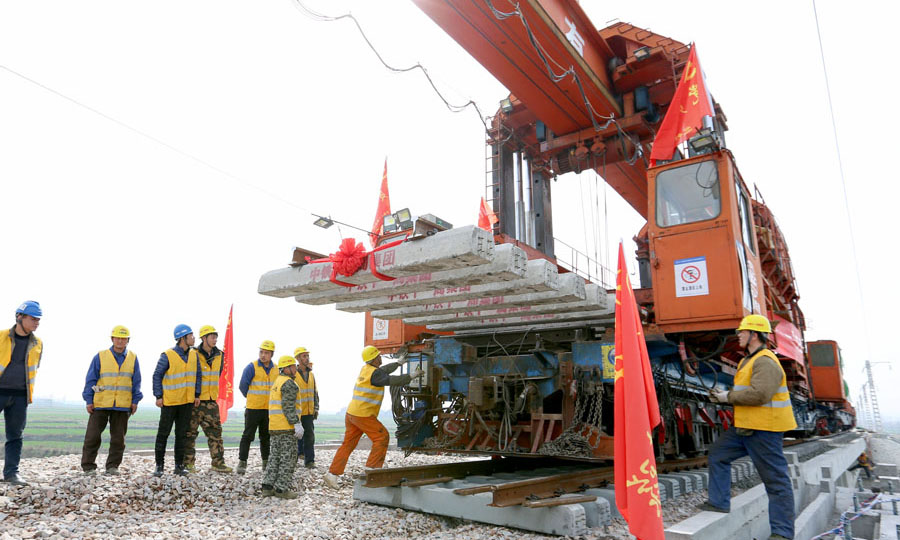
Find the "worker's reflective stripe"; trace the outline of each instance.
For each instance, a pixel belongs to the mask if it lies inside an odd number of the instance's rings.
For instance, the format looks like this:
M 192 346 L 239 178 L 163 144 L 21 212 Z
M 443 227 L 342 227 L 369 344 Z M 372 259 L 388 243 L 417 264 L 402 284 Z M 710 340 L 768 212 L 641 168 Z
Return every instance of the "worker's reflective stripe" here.
M 275 366 L 270 364 L 270 369 L 267 373 L 258 360 L 253 362 L 254 370 L 254 376 L 249 385 L 247 396 L 246 408 L 251 409 L 268 409 L 268 402 L 273 383 L 278 376 L 278 370 Z
M 751 385 L 734 385 L 732 390 L 744 390 L 748 389 L 752 387 Z M 779 394 L 788 393 L 788 390 L 786 386 L 781 386 L 776 389 L 775 395 Z
M 132 379 L 136 361 L 136 357 L 131 351 L 127 351 L 120 366 L 111 350 L 107 349 L 98 352 L 100 374 L 96 383 L 97 389 L 93 396 L 93 406 L 98 409 L 114 408 L 131 408 L 133 388 Z
M 105 377 L 110 377 L 114 378 L 123 377 L 132 378 L 132 372 L 121 372 L 123 373 L 115 372 L 107 372 L 105 373 L 100 373 L 99 378 L 101 379 Z
M 182 388 L 191 387 L 196 387 L 196 381 L 187 381 L 186 382 L 167 384 L 163 384 L 164 390 L 174 390 Z
M 790 401 L 771 401 L 761 406 L 765 407 L 776 408 L 792 407 Z
M 373 399 L 360 396 L 354 396 L 353 400 L 357 401 L 361 401 L 374 404 L 380 405 L 382 401 L 377 399 Z
M 383 397 L 384 393 L 383 388 L 370 388 L 362 387 L 358 385 L 354 387 L 354 392 L 359 392 Z
M 248 394 L 257 395 L 268 395 L 269 393 L 268 391 L 262 390 L 250 390 L 249 389 Z
M 310 371 L 307 372 L 307 378 L 305 381 L 299 371 L 293 378 L 299 389 L 297 398 L 299 405 L 298 409 L 301 415 L 310 415 L 315 414 L 315 379 L 313 373 Z
M 269 431 L 288 430 L 293 429 L 293 425 L 289 423 L 282 409 L 282 389 L 284 384 L 292 378 L 284 375 L 279 375 L 273 384 L 268 403 L 269 417 Z M 295 404 L 295 409 L 299 409 L 299 404 Z
M 196 394 L 197 380 L 198 354 L 196 349 L 190 348 L 187 353 L 187 360 L 183 359 L 174 349 L 170 349 L 165 352 L 170 366 L 163 377 L 163 405 L 168 406 L 176 406 L 194 402 Z

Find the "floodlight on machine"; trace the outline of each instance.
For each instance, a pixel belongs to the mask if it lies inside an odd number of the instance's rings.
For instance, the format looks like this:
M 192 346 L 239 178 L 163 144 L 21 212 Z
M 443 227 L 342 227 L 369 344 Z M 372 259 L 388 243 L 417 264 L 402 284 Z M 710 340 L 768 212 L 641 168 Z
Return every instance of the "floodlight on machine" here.
M 317 218 L 313 224 L 324 229 L 331 227 L 335 223 L 332 219 L 322 216 L 316 216 Z
M 703 154 L 715 151 L 719 149 L 719 142 L 715 131 L 708 128 L 703 128 L 696 135 L 689 139 L 688 144 L 695 154 Z
M 502 112 L 506 114 L 510 114 L 513 110 L 513 105 L 509 98 L 505 98 L 500 101 L 500 108 Z
M 649 57 L 651 51 L 650 47 L 645 46 L 635 50 L 633 54 L 636 60 L 641 61 Z
M 395 215 L 388 214 L 388 215 L 383 216 L 383 222 L 382 231 L 384 234 L 394 232 L 398 229 L 398 222 Z
M 401 230 L 411 229 L 413 226 L 413 222 L 411 213 L 408 207 L 400 210 L 393 214 L 393 216 L 396 220 L 398 229 Z

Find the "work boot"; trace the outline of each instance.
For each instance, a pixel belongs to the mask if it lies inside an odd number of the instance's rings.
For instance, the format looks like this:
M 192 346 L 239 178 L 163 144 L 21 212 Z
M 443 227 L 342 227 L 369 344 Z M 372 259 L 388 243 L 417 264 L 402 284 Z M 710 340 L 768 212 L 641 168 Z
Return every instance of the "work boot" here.
M 305 468 L 310 469 L 315 469 L 316 467 L 316 465 L 314 461 L 312 462 L 305 463 Z
M 274 496 L 278 498 L 287 499 L 295 499 L 299 496 L 297 493 L 289 490 L 280 490 L 276 489 L 274 492 Z
M 266 470 L 268 462 L 268 461 L 269 460 L 266 459 L 262 460 L 262 469 L 265 470 Z
M 117 467 L 110 467 L 106 469 L 105 474 L 105 475 L 110 476 L 116 476 L 120 475 L 120 473 Z
M 158 464 L 154 473 L 153 472 L 153 476 L 158 477 L 162 477 L 164 472 L 164 465 L 160 464 Z
M 174 474 L 180 476 L 188 476 L 189 472 L 188 471 L 185 467 L 184 465 L 176 465 L 175 467 Z
M 698 506 L 697 509 L 700 511 L 708 511 L 722 513 L 729 513 L 730 510 L 717 507 L 711 504 L 707 501 Z
M 17 473 L 15 473 L 5 478 L 4 477 L 3 482 L 8 483 L 15 486 L 26 486 L 29 484 L 20 477 Z
M 86 469 L 88 470 L 84 470 L 83 473 L 86 476 L 93 476 L 97 473 L 96 469 Z
M 232 468 L 227 466 L 223 463 L 219 464 L 213 464 L 210 469 L 216 472 L 226 473 L 230 473 L 232 472 Z
M 246 473 L 247 467 L 247 461 L 241 460 L 240 460 L 236 470 L 236 473 L 242 475 Z
M 185 469 L 191 473 L 194 473 L 196 469 L 194 464 L 190 464 L 185 466 Z
M 339 489 L 339 484 L 338 477 L 328 471 L 323 478 L 325 484 L 329 487 L 333 489 Z
M 265 484 L 262 485 L 261 495 L 264 497 L 268 497 L 273 496 L 274 492 L 273 486 Z

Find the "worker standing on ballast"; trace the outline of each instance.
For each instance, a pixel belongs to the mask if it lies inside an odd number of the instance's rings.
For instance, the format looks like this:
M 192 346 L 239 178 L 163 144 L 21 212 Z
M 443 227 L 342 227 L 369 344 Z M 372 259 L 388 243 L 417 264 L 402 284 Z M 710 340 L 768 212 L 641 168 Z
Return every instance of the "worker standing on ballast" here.
M 310 352 L 304 347 L 297 347 L 294 352 L 294 357 L 297 361 L 297 372 L 294 379 L 299 388 L 298 402 L 300 406 L 301 422 L 303 427 L 304 435 L 297 443 L 298 447 L 298 456 L 304 456 L 304 467 L 309 468 L 315 468 L 315 456 L 314 447 L 315 443 L 314 422 L 317 418 L 319 407 L 319 398 L 310 360 Z
M 730 509 L 731 463 L 737 459 L 749 455 L 765 486 L 769 502 L 770 540 L 792 539 L 794 535 L 794 500 L 787 462 L 783 452 L 783 433 L 797 428 L 786 383 L 785 373 L 777 357 L 766 345 L 772 331 L 770 321 L 759 314 L 745 316 L 737 330 L 740 345 L 747 353 L 738 366 L 732 391 L 712 391 L 711 401 L 734 404 L 734 426 L 720 436 L 710 449 L 708 461 L 710 470 L 709 487 L 709 501 L 699 507 L 703 510 L 728 513 Z
M 264 340 L 260 346 L 258 360 L 250 363 L 244 369 L 239 385 L 239 389 L 246 399 L 244 418 L 245 423 L 239 447 L 239 460 L 236 473 L 241 474 L 246 473 L 250 447 L 257 431 L 260 439 L 260 452 L 262 460 L 262 467 L 264 471 L 269 458 L 270 446 L 268 415 L 268 400 L 272 385 L 278 375 L 278 371 L 272 361 L 276 345 L 270 340 Z
M 367 435 L 373 444 L 366 464 L 367 468 L 379 468 L 383 465 L 389 442 L 389 432 L 377 419 L 384 396 L 384 387 L 391 386 L 406 385 L 414 378 L 421 376 L 423 372 L 418 366 L 413 374 L 389 375 L 407 361 L 404 355 L 396 362 L 383 365 L 380 350 L 373 346 L 366 346 L 361 353 L 364 364 L 357 378 L 353 390 L 353 396 L 345 416 L 345 435 L 342 444 L 336 453 L 329 470 L 324 477 L 325 483 L 332 488 L 338 488 L 338 476 L 343 473 L 350 455 L 363 434 Z
M 302 439 L 304 430 L 300 421 L 299 408 L 299 388 L 294 378 L 298 369 L 294 357 L 286 355 L 280 358 L 277 365 L 279 374 L 272 385 L 268 402 L 269 428 L 272 449 L 270 458 L 266 467 L 262 484 L 262 495 L 279 497 L 285 499 L 296 499 L 298 494 L 290 489 L 297 460 L 297 441 Z
M 233 470 L 224 463 L 224 445 L 222 435 L 222 427 L 219 415 L 219 407 L 217 401 L 219 393 L 219 380 L 223 365 L 223 352 L 216 347 L 218 333 L 212 325 L 206 325 L 200 328 L 199 335 L 201 343 L 196 349 L 200 366 L 201 384 L 200 404 L 193 409 L 186 435 L 185 456 L 185 467 L 191 472 L 195 472 L 196 442 L 201 427 L 206 437 L 210 453 L 212 471 L 224 473 L 229 473 Z

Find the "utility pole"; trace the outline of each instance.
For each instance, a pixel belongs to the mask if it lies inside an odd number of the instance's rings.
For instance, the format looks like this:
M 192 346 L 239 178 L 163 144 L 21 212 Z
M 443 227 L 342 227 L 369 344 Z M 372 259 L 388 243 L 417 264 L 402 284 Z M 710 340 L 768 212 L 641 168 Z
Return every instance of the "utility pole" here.
M 872 371 L 870 360 L 866 360 L 867 382 L 869 389 L 869 399 L 871 403 L 873 425 L 875 432 L 880 432 L 882 429 L 882 423 Z

